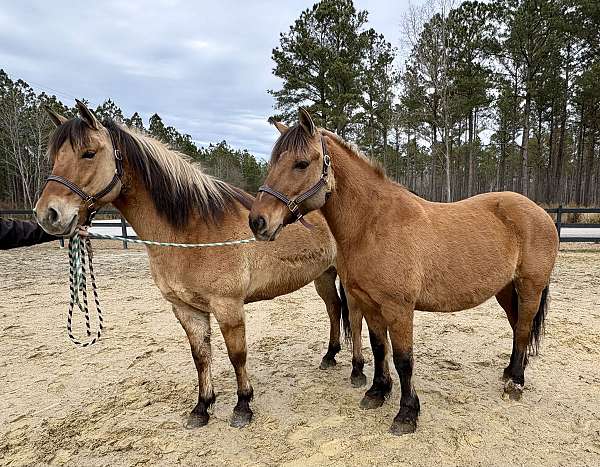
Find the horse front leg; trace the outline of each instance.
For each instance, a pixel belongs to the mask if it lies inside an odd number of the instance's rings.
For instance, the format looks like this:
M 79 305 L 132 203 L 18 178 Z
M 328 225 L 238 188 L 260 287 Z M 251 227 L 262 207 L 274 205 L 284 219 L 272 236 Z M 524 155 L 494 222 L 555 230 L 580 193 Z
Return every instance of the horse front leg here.
M 186 425 L 187 428 L 194 428 L 203 426 L 207 424 L 209 420 L 208 410 L 213 404 L 216 399 L 212 383 L 211 368 L 211 343 L 210 314 L 200 311 L 182 303 L 180 304 L 173 304 L 173 310 L 175 315 L 184 329 L 187 335 L 198 376 L 198 402 L 188 418 Z
M 364 314 L 369 330 L 369 335 L 374 361 L 374 369 L 373 384 L 366 392 L 360 403 L 360 407 L 366 409 L 374 409 L 382 406 L 392 389 L 392 380 L 389 371 L 387 357 L 389 349 L 386 324 L 377 310 L 363 310 Z
M 243 302 L 237 302 L 232 303 L 222 304 L 217 312 L 215 310 L 215 316 L 219 324 L 227 348 L 228 354 L 236 375 L 237 383 L 237 393 L 238 399 L 230 422 L 230 426 L 240 428 L 248 425 L 252 421 L 253 413 L 250 407 L 250 402 L 253 397 L 253 389 L 246 370 L 247 350 L 245 331 L 245 324 L 243 306 Z
M 382 315 L 387 323 L 393 350 L 393 361 L 400 380 L 401 392 L 400 408 L 390 428 L 390 433 L 398 435 L 412 433 L 416 430 L 420 407 L 420 403 L 412 382 L 412 378 L 414 362 L 413 355 L 413 324 L 414 308 L 410 306 L 397 307 L 393 305 L 382 307 Z

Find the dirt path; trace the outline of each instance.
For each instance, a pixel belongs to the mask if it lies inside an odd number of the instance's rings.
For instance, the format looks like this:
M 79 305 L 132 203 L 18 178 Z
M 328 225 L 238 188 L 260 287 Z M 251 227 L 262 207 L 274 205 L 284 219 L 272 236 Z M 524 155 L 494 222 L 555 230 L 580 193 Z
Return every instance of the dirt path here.
M 187 431 L 182 424 L 196 397 L 196 374 L 183 331 L 150 279 L 144 250 L 98 250 L 95 261 L 108 327 L 101 343 L 87 350 L 75 349 L 66 339 L 64 324 L 68 296 L 66 252 L 51 246 L 0 253 L 0 465 L 62 464 L 85 465 L 185 464 L 190 465 L 359 465 L 401 462 L 416 465 L 490 464 L 547 465 L 600 465 L 600 250 L 561 252 L 552 285 L 552 301 L 541 355 L 532 362 L 526 374 L 526 390 L 520 403 L 502 400 L 500 374 L 508 361 L 512 336 L 500 306 L 491 301 L 471 311 L 449 315 L 417 313 L 415 334 L 416 384 L 423 409 L 417 434 L 398 438 L 386 432 L 397 410 L 398 384 L 395 372 L 393 397 L 380 409 L 366 412 L 357 407 L 363 391 L 349 387 L 350 355 L 345 348 L 338 357 L 338 367 L 324 372 L 317 368 L 325 348 L 328 325 L 325 310 L 312 286 L 276 300 L 248 306 L 249 369 L 255 392 L 253 425 L 241 431 L 227 426 L 235 400 L 235 378 L 217 326 L 213 323 L 213 371 L 217 402 L 208 428 Z M 370 352 L 365 332 L 366 373 L 371 378 Z

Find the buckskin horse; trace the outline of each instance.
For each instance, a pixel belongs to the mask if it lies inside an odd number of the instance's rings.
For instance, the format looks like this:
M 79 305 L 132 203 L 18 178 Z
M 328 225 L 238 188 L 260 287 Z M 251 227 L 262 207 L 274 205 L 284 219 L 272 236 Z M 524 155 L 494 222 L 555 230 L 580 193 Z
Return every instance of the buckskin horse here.
M 67 119 L 48 109 L 51 119 L 57 127 L 50 140 L 48 153 L 53 165 L 52 174 L 35 207 L 37 220 L 47 232 L 61 236 L 71 236 L 79 224 L 85 224 L 92 211 L 112 202 L 142 239 L 182 243 L 203 243 L 250 237 L 247 216 L 253 198 L 242 191 L 207 175 L 180 155 L 154 139 L 112 121 L 101 123 L 85 105 L 78 101 L 79 118 Z M 229 357 L 236 374 L 238 400 L 231 419 L 231 426 L 243 427 L 250 422 L 253 414 L 250 405 L 253 391 L 246 369 L 247 353 L 243 304 L 268 299 L 294 291 L 314 280 L 317 292 L 325 302 L 330 319 L 330 340 L 328 350 L 321 363 L 322 369 L 335 365 L 335 354 L 340 350 L 340 318 L 343 306 L 335 286 L 336 245 L 322 217 L 316 214 L 309 220 L 316 227 L 310 232 L 300 227 L 287 233 L 284 241 L 275 249 L 256 243 L 245 245 L 185 250 L 169 247 L 147 246 L 152 277 L 165 298 L 172 303 L 174 313 L 187 334 L 198 376 L 199 392 L 198 401 L 187 422 L 188 427 L 204 426 L 209 420 L 208 410 L 215 400 L 211 376 L 210 314 L 214 315 L 224 337 Z M 360 339 L 361 318 L 350 313 L 354 335 L 352 381 L 354 385 L 365 384 Z
M 400 379 L 401 391 L 400 408 L 389 431 L 397 435 L 416 431 L 420 405 L 412 383 L 413 365 L 413 317 L 415 309 L 436 312 L 452 312 L 474 307 L 494 296 L 505 311 L 513 331 L 513 344 L 509 365 L 504 369 L 505 393 L 512 399 L 520 399 L 524 384 L 524 372 L 529 355 L 537 352 L 546 314 L 549 282 L 558 250 L 558 234 L 549 215 L 529 199 L 517 193 L 503 192 L 481 194 L 456 203 L 438 203 L 426 201 L 386 177 L 384 172 L 336 134 L 316 127 L 308 112 L 300 108 L 299 123 L 288 129 L 281 122 L 278 127 L 282 133 L 274 146 L 268 176 L 253 205 L 249 220 L 257 240 L 275 240 L 283 232 L 282 228 L 309 212 L 321 210 L 338 244 L 338 270 L 349 298 L 358 303 L 369 325 L 375 362 L 376 379 L 370 391 L 389 392 L 391 382 L 386 362 L 387 344 L 386 327 L 391 340 L 394 364 Z M 286 241 L 282 238 L 274 246 Z

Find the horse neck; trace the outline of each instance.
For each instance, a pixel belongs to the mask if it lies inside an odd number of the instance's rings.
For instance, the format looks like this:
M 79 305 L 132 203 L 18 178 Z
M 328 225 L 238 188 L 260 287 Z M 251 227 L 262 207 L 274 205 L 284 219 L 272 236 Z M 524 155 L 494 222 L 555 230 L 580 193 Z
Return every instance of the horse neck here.
M 139 238 L 157 241 L 174 242 L 192 242 L 192 239 L 205 238 L 209 229 L 207 223 L 201 221 L 198 215 L 194 217 L 195 222 L 190 222 L 184 226 L 174 228 L 156 208 L 147 187 L 139 180 L 135 174 L 126 167 L 125 172 L 126 188 L 116 200 L 112 203 L 132 227 Z
M 351 153 L 346 148 L 334 143 L 331 147 L 331 155 L 332 171 L 335 178 L 335 187 L 328 201 L 321 210 L 338 244 L 342 249 L 346 247 L 351 248 L 364 238 L 367 230 L 372 228 L 377 219 L 385 214 L 377 212 L 387 203 L 381 203 L 382 198 L 389 196 L 390 184 L 391 182 L 381 175 L 376 168 L 359 156 Z M 410 194 L 406 191 L 401 189 L 394 193 L 394 198 L 402 204 L 402 197 L 406 197 L 406 203 L 411 204 Z

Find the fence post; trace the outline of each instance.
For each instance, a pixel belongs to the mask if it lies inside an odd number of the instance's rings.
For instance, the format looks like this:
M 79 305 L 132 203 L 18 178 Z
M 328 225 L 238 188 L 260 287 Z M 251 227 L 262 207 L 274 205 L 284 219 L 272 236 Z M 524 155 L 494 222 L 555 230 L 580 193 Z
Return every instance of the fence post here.
M 127 224 L 125 220 L 122 216 L 120 216 L 121 222 L 122 236 L 123 238 L 127 238 Z M 126 241 L 123 241 L 123 247 L 124 249 L 128 249 L 128 245 Z
M 556 226 L 559 238 L 559 244 L 560 242 L 561 233 L 562 219 L 562 205 L 559 205 L 557 209 L 556 220 Z

